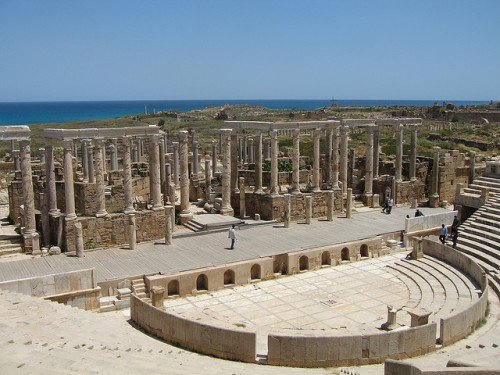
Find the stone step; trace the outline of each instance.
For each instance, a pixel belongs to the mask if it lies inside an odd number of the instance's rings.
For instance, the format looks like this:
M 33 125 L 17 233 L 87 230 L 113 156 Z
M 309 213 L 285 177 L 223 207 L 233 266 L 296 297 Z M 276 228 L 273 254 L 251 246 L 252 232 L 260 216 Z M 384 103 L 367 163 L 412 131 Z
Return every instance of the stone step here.
M 466 246 L 470 248 L 474 249 L 478 252 L 490 256 L 493 262 L 497 262 L 500 266 L 500 250 L 497 249 L 482 242 L 478 242 L 475 238 L 469 238 L 474 236 L 466 233 L 462 233 L 457 240 L 457 246 L 461 247 L 462 246 Z M 495 244 L 497 246 L 499 245 Z
M 191 220 L 191 221 L 184 223 L 184 226 L 189 229 L 195 232 L 198 232 L 203 230 L 204 228 L 203 226 Z
M 500 236 L 500 228 L 490 226 L 486 226 L 480 223 L 473 221 L 471 221 L 467 220 L 466 222 L 459 227 L 459 235 L 462 231 L 466 231 L 472 233 L 476 233 L 481 235 L 490 234 L 488 233 L 494 234 L 498 236 Z
M 476 177 L 475 181 L 484 181 L 497 182 L 495 183 L 500 184 L 500 180 L 499 178 L 483 176 L 481 176 L 477 178 Z
M 500 208 L 496 208 L 494 203 L 492 202 L 493 203 L 488 202 L 488 203 L 484 205 L 479 209 L 475 212 L 478 212 L 478 214 L 484 213 L 488 213 L 496 215 L 500 217 Z
M 498 260 L 495 258 L 463 243 L 457 243 L 457 250 L 462 252 L 475 260 L 481 267 L 487 271 L 498 269 L 500 269 Z
M 136 294 L 145 293 L 146 291 L 146 287 L 144 286 L 138 287 L 134 286 L 134 290 Z
M 388 267 L 388 271 L 399 279 L 405 284 L 409 291 L 409 299 L 407 303 L 408 308 L 411 309 L 416 308 L 422 298 L 422 294 L 421 290 L 419 286 L 413 279 L 409 277 L 405 274 L 396 269 L 393 269 Z
M 483 230 L 480 230 L 473 228 L 465 231 L 459 232 L 459 236 L 463 239 L 464 238 L 473 241 L 479 245 L 480 244 L 484 245 L 490 248 L 497 250 L 500 257 L 500 236 Z M 493 253 L 490 255 L 494 255 Z
M 143 299 L 147 298 L 147 296 L 145 292 L 141 292 L 143 293 L 136 293 L 136 296 L 141 299 Z
M 478 217 L 474 217 L 474 221 L 482 224 L 486 226 L 497 227 L 495 228 L 500 228 L 500 221 L 486 217 L 482 216 L 476 216 Z

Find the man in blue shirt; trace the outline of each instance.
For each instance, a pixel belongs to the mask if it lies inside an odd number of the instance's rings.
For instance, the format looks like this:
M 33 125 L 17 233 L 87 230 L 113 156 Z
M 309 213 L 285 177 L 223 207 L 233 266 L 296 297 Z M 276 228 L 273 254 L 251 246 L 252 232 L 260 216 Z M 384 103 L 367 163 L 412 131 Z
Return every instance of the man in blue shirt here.
M 446 237 L 448 233 L 448 228 L 444 225 L 446 224 L 442 224 L 442 228 L 441 233 L 439 237 L 439 240 L 443 243 L 441 244 L 445 244 Z

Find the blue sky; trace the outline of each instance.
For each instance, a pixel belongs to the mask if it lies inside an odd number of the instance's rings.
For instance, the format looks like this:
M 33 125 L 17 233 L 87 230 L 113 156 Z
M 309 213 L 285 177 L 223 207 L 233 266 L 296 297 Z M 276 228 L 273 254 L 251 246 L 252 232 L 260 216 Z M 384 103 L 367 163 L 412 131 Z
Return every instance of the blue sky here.
M 333 96 L 338 99 L 409 99 L 500 100 L 500 0 L 410 1 L 337 1 L 333 0 L 197 1 L 111 1 L 44 1 L 0 0 L 0 101 L 128 100 L 141 99 L 328 99 Z

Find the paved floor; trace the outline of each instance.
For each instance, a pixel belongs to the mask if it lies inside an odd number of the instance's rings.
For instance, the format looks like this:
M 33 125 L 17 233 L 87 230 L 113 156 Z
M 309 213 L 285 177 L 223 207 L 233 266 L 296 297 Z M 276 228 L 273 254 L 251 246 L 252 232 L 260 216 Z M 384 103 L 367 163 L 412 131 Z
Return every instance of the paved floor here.
M 165 274 L 234 262 L 277 254 L 373 237 L 380 234 L 404 230 L 404 218 L 408 215 L 413 215 L 414 210 L 407 207 L 395 208 L 391 215 L 382 214 L 379 209 L 353 214 L 352 219 L 336 218 L 332 223 L 325 220 L 314 220 L 311 225 L 294 222 L 288 230 L 281 225 L 251 227 L 237 231 L 236 251 L 230 251 L 227 233 L 221 232 L 182 238 L 174 238 L 173 245 L 167 247 L 161 241 L 138 244 L 137 250 L 132 251 L 118 247 L 109 249 L 86 252 L 84 258 L 69 257 L 63 254 L 58 256 L 39 257 L 0 264 L 0 281 L 64 272 L 95 267 L 98 282 L 115 279 L 161 272 Z M 422 208 L 425 215 L 444 212 L 441 208 L 434 209 Z

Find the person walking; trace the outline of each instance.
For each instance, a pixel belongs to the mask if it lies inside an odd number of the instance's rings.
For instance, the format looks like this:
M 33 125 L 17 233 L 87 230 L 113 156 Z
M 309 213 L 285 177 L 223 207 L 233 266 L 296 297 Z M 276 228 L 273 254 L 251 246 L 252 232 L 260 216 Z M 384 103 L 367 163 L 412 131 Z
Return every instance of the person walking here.
M 451 234 L 452 236 L 456 233 L 454 232 L 458 232 L 458 227 L 460 223 L 460 222 L 457 216 L 454 216 L 454 219 L 451 228 Z
M 388 206 L 387 213 L 390 214 L 391 214 L 392 209 L 394 204 L 394 202 L 393 198 L 390 198 L 388 202 Z
M 444 225 L 446 224 L 442 224 L 442 228 L 441 233 L 439 237 L 439 240 L 443 243 L 441 244 L 445 244 L 446 238 L 448 234 L 448 228 Z
M 232 239 L 231 240 L 231 245 L 230 249 L 232 250 L 234 249 L 235 239 L 236 241 L 235 225 L 233 224 L 231 228 L 229 230 L 228 238 Z

